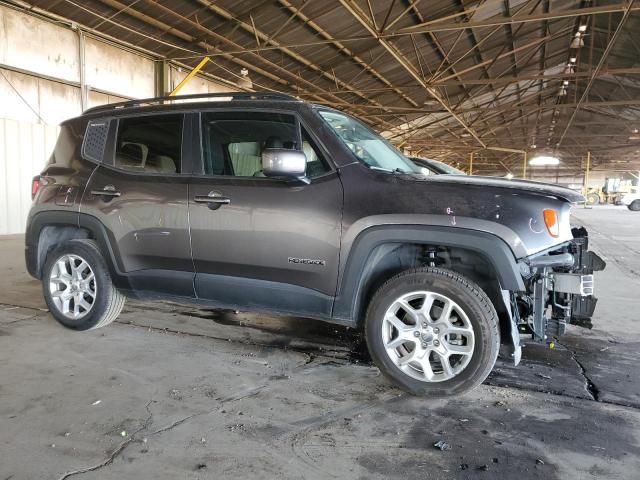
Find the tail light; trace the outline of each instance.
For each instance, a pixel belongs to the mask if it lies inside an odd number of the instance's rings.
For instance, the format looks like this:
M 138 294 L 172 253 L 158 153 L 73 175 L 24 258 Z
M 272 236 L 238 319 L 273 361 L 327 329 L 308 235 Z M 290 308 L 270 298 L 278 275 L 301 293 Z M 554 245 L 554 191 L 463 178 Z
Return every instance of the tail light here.
M 551 236 L 555 238 L 559 236 L 559 224 L 556 210 L 550 209 L 544 209 L 543 211 L 544 221 L 548 231 Z
M 32 199 L 35 197 L 39 190 L 41 185 L 41 181 L 40 176 L 34 176 L 32 180 L 31 191 Z

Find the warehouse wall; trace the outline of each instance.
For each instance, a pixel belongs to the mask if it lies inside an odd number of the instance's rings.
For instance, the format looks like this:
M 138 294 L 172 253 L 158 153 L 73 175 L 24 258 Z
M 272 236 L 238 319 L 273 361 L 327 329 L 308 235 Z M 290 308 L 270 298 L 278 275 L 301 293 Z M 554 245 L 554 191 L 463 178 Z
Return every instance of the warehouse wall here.
M 0 233 L 5 234 L 23 232 L 27 215 L 31 204 L 31 181 L 33 176 L 42 169 L 44 159 L 48 158 L 55 144 L 59 130 L 56 125 L 46 125 L 0 118 Z
M 55 143 L 59 123 L 82 113 L 81 81 L 86 93 L 85 109 L 132 98 L 154 97 L 157 60 L 127 48 L 84 34 L 65 25 L 40 18 L 0 5 L 0 235 L 24 232 L 30 201 L 31 178 L 42 170 Z M 202 76 L 195 76 L 180 94 L 227 91 L 232 89 Z M 169 88 L 178 84 L 187 73 L 172 64 L 169 68 Z

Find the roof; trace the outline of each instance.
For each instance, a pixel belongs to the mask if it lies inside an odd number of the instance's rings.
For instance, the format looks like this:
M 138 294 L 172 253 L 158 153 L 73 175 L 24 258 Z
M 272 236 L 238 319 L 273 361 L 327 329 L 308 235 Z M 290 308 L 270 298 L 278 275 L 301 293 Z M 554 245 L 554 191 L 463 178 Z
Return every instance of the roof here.
M 474 152 L 474 171 L 492 173 L 519 172 L 523 152 L 556 151 L 562 158 L 561 168 L 571 173 L 582 169 L 587 151 L 592 151 L 595 168 L 640 169 L 640 47 L 640 3 L 617 0 L 397 0 L 334 0 L 319 2 L 307 0 L 183 0 L 29 0 L 36 7 L 68 19 L 92 31 L 120 39 L 161 57 L 193 68 L 206 54 L 213 60 L 204 66 L 205 73 L 234 82 L 241 77 L 240 70 L 246 68 L 256 90 L 285 92 L 313 102 L 338 108 L 359 116 L 398 145 L 417 153 L 465 167 Z

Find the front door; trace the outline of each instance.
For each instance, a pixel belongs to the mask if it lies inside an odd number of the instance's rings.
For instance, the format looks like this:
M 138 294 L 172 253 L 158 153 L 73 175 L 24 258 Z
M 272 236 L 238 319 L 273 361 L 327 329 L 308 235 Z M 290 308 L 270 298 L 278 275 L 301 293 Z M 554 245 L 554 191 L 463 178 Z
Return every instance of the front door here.
M 337 278 L 341 227 L 342 187 L 337 174 L 327 161 L 326 156 L 304 130 L 294 115 L 286 113 L 220 111 L 201 114 L 203 157 L 202 166 L 192 178 L 189 195 L 189 206 L 193 259 L 196 272 L 196 292 L 198 297 L 216 301 L 221 305 L 270 310 L 285 313 L 322 317 L 330 316 Z M 301 149 L 307 155 L 307 174 L 312 178 L 309 184 L 265 177 L 261 170 L 261 151 L 267 147 Z
M 80 211 L 98 219 L 106 229 L 116 259 L 118 271 L 127 277 L 131 287 L 137 290 L 152 291 L 190 297 L 194 296 L 193 283 L 194 272 L 190 249 L 188 222 L 188 176 L 182 174 L 185 164 L 182 145 L 184 114 L 162 114 L 119 118 L 113 152 L 109 153 L 93 175 L 85 191 Z

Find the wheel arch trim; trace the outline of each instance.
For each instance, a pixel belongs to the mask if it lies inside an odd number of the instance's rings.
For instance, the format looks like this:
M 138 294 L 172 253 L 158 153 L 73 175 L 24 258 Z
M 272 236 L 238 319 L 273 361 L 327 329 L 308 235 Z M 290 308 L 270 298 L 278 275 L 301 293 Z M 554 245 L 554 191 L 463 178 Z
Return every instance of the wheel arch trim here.
M 494 234 L 465 228 L 428 225 L 401 225 L 396 224 L 372 226 L 362 231 L 354 240 L 344 261 L 344 266 L 340 268 L 341 274 L 338 282 L 332 317 L 338 319 L 347 320 L 356 325 L 361 306 L 363 293 L 367 281 L 366 270 L 376 249 L 384 244 L 416 244 L 463 248 L 477 253 L 485 258 L 493 267 L 500 283 L 500 288 L 513 291 L 521 291 L 525 288 L 514 253 L 503 239 Z
M 123 272 L 122 266 L 118 260 L 119 256 L 113 248 L 117 248 L 111 232 L 95 217 L 87 214 L 68 211 L 42 211 L 33 215 L 29 220 L 25 238 L 25 255 L 28 272 L 34 277 L 41 279 L 43 266 L 48 252 L 40 247 L 40 237 L 44 228 L 52 226 L 75 228 L 80 231 L 84 230 L 90 233 L 97 244 L 104 257 L 115 285 L 120 288 L 128 288 L 128 282 Z M 77 238 L 86 238 L 81 236 L 70 236 L 66 239 Z

